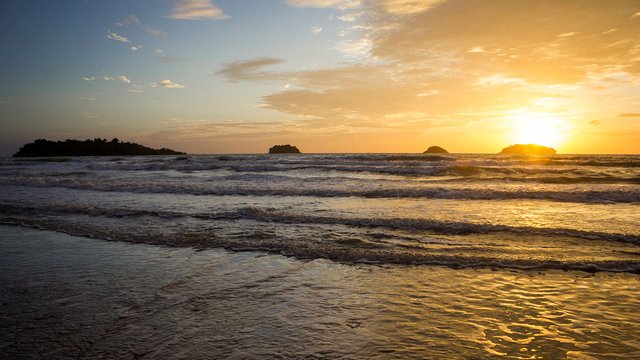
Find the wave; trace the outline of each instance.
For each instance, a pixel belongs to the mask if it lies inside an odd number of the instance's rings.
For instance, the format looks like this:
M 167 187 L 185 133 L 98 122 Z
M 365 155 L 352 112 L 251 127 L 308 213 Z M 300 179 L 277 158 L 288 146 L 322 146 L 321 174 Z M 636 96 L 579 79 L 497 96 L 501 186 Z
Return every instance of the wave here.
M 482 247 L 463 254 L 444 251 L 422 251 L 418 248 L 402 246 L 391 247 L 383 242 L 377 243 L 352 238 L 334 239 L 316 241 L 305 238 L 289 237 L 281 232 L 257 229 L 240 231 L 236 236 L 223 237 L 212 235 L 209 231 L 193 232 L 187 231 L 171 232 L 166 229 L 159 231 L 150 228 L 144 230 L 144 234 L 135 233 L 128 228 L 109 228 L 89 226 L 72 222 L 48 219 L 10 217 L 0 216 L 0 224 L 56 231 L 73 235 L 99 239 L 181 247 L 194 247 L 198 249 L 221 248 L 232 251 L 259 251 L 295 257 L 301 259 L 317 259 L 321 258 L 347 263 L 420 265 L 448 266 L 454 268 L 471 268 L 482 267 L 530 270 L 554 269 L 593 272 L 599 271 L 640 273 L 640 261 L 627 258 L 600 260 L 596 259 L 568 260 L 563 256 L 547 258 L 531 258 L 500 256 L 486 256 Z M 452 251 L 457 246 L 451 246 Z
M 640 184 L 640 174 L 635 175 L 625 173 L 601 171 L 600 172 L 560 169 L 518 168 L 501 168 L 466 165 L 445 166 L 424 168 L 380 167 L 367 167 L 313 166 L 290 168 L 284 168 L 280 166 L 219 167 L 209 170 L 208 176 L 214 176 L 219 180 L 248 181 L 265 181 L 299 179 L 303 178 L 307 180 L 320 181 L 335 179 L 361 179 L 363 174 L 374 174 L 395 175 L 388 177 L 379 177 L 383 181 L 406 181 L 408 176 L 412 181 L 445 182 L 512 182 L 555 184 L 612 184 L 616 183 L 629 184 Z M 83 177 L 97 174 L 86 169 L 78 169 L 39 171 L 31 171 L 26 174 L 12 171 L 4 171 L 0 168 L 0 183 L 3 176 L 8 178 L 4 182 L 17 180 L 10 177 L 20 176 L 20 180 L 65 176 L 67 177 L 78 176 Z M 192 168 L 179 170 L 188 173 L 196 170 Z M 320 170 L 317 172 L 302 172 L 298 170 Z M 211 170 L 226 170 L 213 172 Z
M 103 208 L 94 206 L 66 205 L 57 204 L 36 206 L 0 203 L 0 213 L 6 216 L 25 215 L 34 215 L 38 216 L 62 214 L 100 216 L 115 218 L 126 218 L 149 217 L 165 219 L 172 219 L 189 218 L 210 221 L 225 221 L 252 220 L 261 222 L 296 225 L 301 224 L 340 225 L 359 228 L 380 228 L 393 230 L 414 231 L 422 231 L 435 234 L 452 235 L 484 234 L 497 232 L 508 233 L 547 236 L 562 236 L 593 240 L 604 240 L 640 244 L 640 234 L 633 234 L 611 233 L 561 228 L 527 227 L 439 220 L 414 218 L 365 218 L 309 215 L 300 213 L 282 211 L 267 208 L 245 207 L 230 211 L 205 213 L 187 213 L 172 211 L 148 210 L 116 208 Z
M 87 165 L 90 170 L 152 171 L 164 171 L 173 170 L 183 172 L 227 170 L 239 173 L 276 173 L 281 172 L 290 173 L 304 171 L 316 171 L 320 175 L 329 172 L 381 174 L 411 177 L 459 177 L 469 181 L 503 180 L 524 182 L 565 183 L 640 183 L 640 174 L 635 170 L 626 171 L 619 169 L 609 169 L 604 166 L 594 169 L 583 167 L 543 166 L 527 163 L 501 163 L 490 160 L 453 161 L 449 160 L 392 160 L 397 158 L 392 156 L 391 160 L 373 159 L 368 158 L 355 161 L 346 161 L 345 159 L 277 162 L 266 160 L 251 162 L 236 159 L 224 161 L 183 161 L 179 160 L 114 163 L 106 162 Z
M 494 189 L 484 187 L 468 188 L 406 186 L 402 187 L 390 185 L 376 188 L 367 188 L 365 183 L 350 187 L 319 183 L 312 186 L 310 182 L 266 183 L 227 183 L 215 181 L 203 183 L 176 181 L 153 181 L 145 180 L 69 178 L 61 177 L 0 177 L 0 186 L 13 186 L 17 185 L 40 188 L 54 187 L 109 192 L 184 194 L 207 196 L 304 196 L 325 198 L 338 197 L 395 198 L 455 199 L 460 200 L 511 200 L 524 199 L 579 203 L 640 203 L 640 189 L 632 188 L 617 188 L 602 190 L 587 190 L 580 188 L 566 188 L 559 190 L 532 189 L 517 187 L 510 190 L 503 187 Z

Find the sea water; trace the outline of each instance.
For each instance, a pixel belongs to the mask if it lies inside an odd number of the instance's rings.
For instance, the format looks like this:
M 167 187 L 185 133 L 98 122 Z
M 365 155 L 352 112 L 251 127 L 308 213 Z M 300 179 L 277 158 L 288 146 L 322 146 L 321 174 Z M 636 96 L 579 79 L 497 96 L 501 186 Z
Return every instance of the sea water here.
M 10 358 L 344 358 L 547 359 L 640 358 L 640 275 L 640 156 L 567 155 L 548 157 L 473 155 L 324 154 L 320 155 L 238 155 L 0 159 L 0 224 L 0 255 L 0 351 Z
M 205 248 L 224 248 L 234 250 L 258 250 L 306 259 L 321 258 L 350 263 L 357 262 L 384 264 L 436 264 L 460 267 L 477 266 L 625 271 L 640 272 L 640 156 L 582 155 L 535 157 L 492 155 L 324 154 L 320 155 L 257 155 L 122 157 L 93 157 L 30 159 L 3 158 L 0 163 L 0 223 L 44 229 L 108 240 Z

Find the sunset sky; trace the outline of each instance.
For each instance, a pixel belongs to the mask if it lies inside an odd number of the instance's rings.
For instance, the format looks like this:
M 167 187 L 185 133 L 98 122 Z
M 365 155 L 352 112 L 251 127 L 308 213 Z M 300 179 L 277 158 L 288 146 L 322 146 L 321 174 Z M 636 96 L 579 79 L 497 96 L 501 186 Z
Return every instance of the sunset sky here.
M 0 26 L 3 35 L 0 56 L 0 156 L 12 155 L 20 145 L 38 138 L 59 139 L 114 138 L 195 153 L 260 153 L 275 144 L 291 143 L 305 152 L 423 152 L 429 145 L 439 145 L 453 152 L 496 152 L 513 143 L 534 142 L 555 147 L 561 153 L 640 153 L 640 1 L 634 0 L 126 0 L 3 0 L 0 6 Z

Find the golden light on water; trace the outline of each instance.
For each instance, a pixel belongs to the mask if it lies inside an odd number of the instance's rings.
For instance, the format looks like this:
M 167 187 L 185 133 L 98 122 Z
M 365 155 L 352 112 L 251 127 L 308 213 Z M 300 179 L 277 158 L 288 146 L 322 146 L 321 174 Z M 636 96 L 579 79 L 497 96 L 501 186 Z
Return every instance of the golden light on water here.
M 565 130 L 566 125 L 562 119 L 550 113 L 534 112 L 518 112 L 510 116 L 513 127 L 512 139 L 512 143 L 516 144 L 536 144 L 553 147 L 557 147 L 562 144 L 566 137 Z

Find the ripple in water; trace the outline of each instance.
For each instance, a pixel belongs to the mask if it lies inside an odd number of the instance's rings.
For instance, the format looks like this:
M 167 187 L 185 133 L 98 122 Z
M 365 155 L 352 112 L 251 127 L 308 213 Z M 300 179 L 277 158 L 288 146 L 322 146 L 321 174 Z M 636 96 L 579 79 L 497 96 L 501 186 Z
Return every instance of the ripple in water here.
M 0 322 L 0 349 L 7 358 L 197 358 L 401 358 L 484 359 L 500 356 L 513 359 L 541 359 L 640 358 L 640 324 L 638 320 L 640 276 L 628 273 L 541 272 L 482 268 L 456 270 L 444 267 L 389 265 L 344 265 L 325 260 L 304 261 L 256 252 L 232 253 L 217 249 L 200 251 L 189 248 L 172 248 L 98 241 L 47 232 L 2 226 L 0 240 Z

